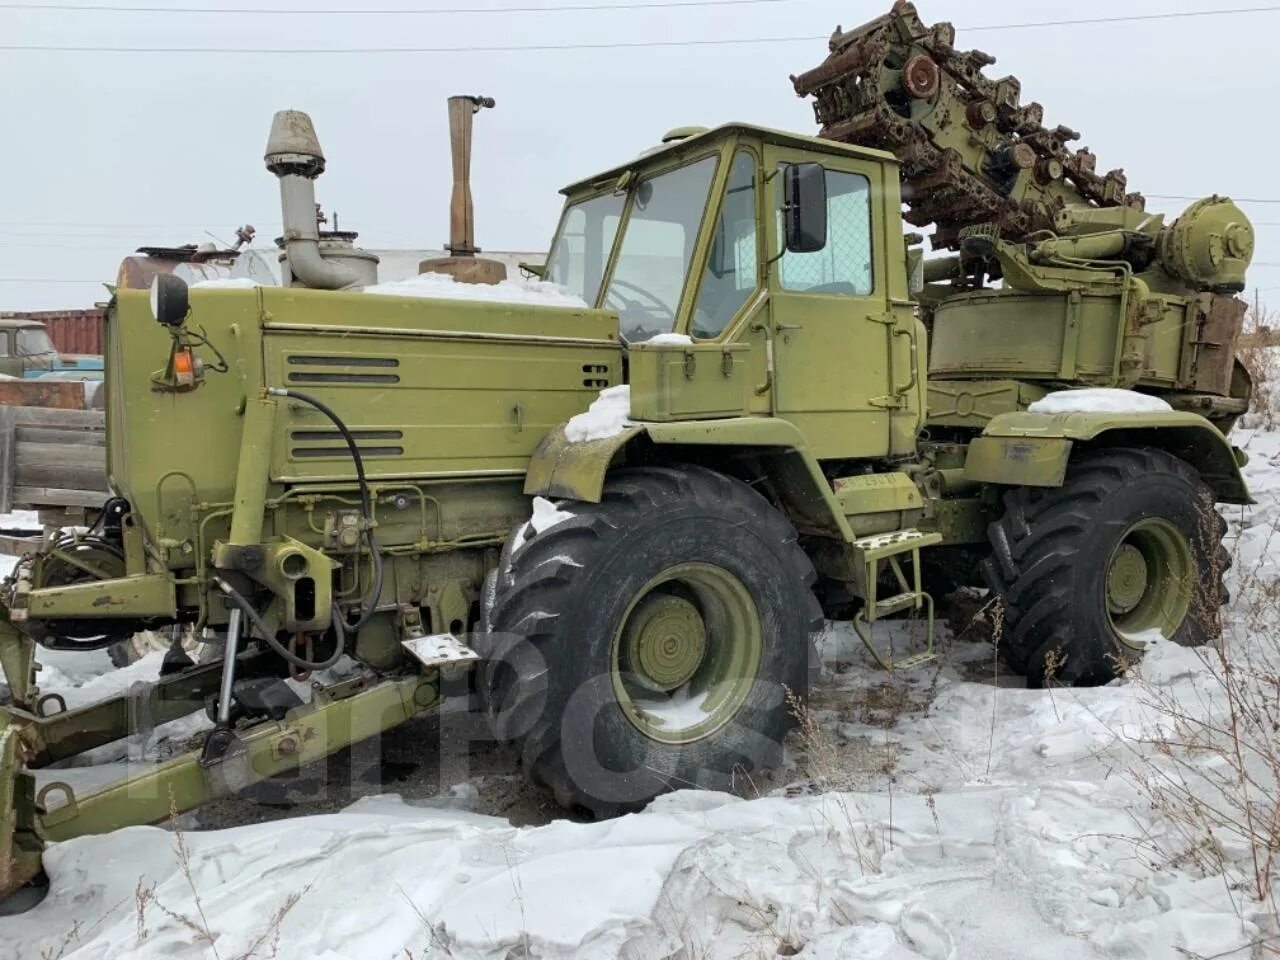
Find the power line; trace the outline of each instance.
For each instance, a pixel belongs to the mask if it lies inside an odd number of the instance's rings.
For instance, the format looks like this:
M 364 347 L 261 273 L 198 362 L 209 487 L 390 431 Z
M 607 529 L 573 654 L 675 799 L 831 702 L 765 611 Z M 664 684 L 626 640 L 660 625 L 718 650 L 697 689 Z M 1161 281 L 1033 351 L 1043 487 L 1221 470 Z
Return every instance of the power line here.
M 1140 15 L 1049 21 L 1004 25 L 999 24 L 983 26 L 958 27 L 959 30 L 978 31 L 1100 24 L 1192 18 L 1225 15 L 1238 15 L 1280 12 L 1280 6 L 1267 6 L 1213 10 L 1181 11 Z
M 0 283 L 38 283 L 61 284 L 103 284 L 111 281 L 99 279 L 95 280 L 76 280 L 56 278 L 22 278 L 0 277 Z
M 1280 198 L 1263 198 L 1231 197 L 1230 199 L 1234 202 L 1269 204 L 1280 204 Z M 1204 198 L 1195 196 L 1171 195 L 1149 194 L 1144 193 L 1145 197 L 1153 199 L 1164 199 L 1188 201 L 1200 200 Z
M 89 4 L 44 4 L 13 2 L 0 2 L 0 9 L 61 12 L 127 13 L 163 14 L 302 15 L 308 16 L 397 15 L 425 16 L 429 15 L 537 13 L 571 11 L 601 11 L 695 7 L 710 7 L 789 3 L 795 0 L 660 0 L 648 3 L 626 2 L 611 4 L 572 4 L 540 6 L 408 8 L 346 8 L 324 9 L 290 8 L 220 8 L 198 7 L 120 6 Z
M 207 54 L 290 55 L 367 55 L 541 52 L 575 50 L 602 50 L 646 48 L 698 47 L 820 41 L 830 39 L 825 36 L 810 36 L 697 39 L 642 41 L 610 41 L 595 43 L 580 43 L 430 47 L 273 48 L 248 48 L 93 46 L 34 45 L 14 44 L 0 45 L 0 51 L 54 53 L 58 52 L 151 54 L 160 53 L 191 55 Z M 1280 5 L 1222 10 L 1210 10 L 1100 18 L 984 25 L 967 29 L 985 31 L 1114 23 L 1155 20 L 1280 12 Z M 693 5 L 694 0 L 687 0 L 686 5 Z M 536 8 L 541 12 L 553 8 Z M 727 0 L 716 0 L 722 5 Z
M 296 15 L 312 16 L 389 15 L 505 14 L 530 12 L 537 13 L 567 11 L 603 11 L 654 8 L 659 9 L 784 3 L 792 0 L 661 0 L 648 3 L 625 2 L 612 4 L 573 4 L 482 8 L 470 7 L 418 8 L 286 8 L 272 7 L 252 8 L 170 7 L 143 5 L 66 4 L 46 4 L 23 2 L 0 2 L 0 9 L 30 10 L 34 11 L 167 14 Z M 960 28 L 971 31 L 987 31 L 1193 18 L 1199 17 L 1280 12 L 1280 6 L 1261 6 L 1220 10 L 1174 11 L 1163 13 L 1002 24 L 975 25 Z

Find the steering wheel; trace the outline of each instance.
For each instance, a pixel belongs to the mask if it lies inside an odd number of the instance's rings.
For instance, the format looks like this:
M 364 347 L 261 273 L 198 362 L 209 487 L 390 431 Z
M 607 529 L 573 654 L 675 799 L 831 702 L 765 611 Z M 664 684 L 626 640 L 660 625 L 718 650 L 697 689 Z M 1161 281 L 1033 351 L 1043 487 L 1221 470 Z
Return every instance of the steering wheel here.
M 665 304 L 653 293 L 627 281 L 615 278 L 611 281 L 606 300 L 616 295 L 626 310 L 636 310 L 666 318 L 673 324 L 675 317 L 674 311 Z M 617 290 L 620 287 L 638 295 L 638 299 L 624 295 Z M 646 306 L 644 300 L 648 302 L 651 306 Z
M 824 293 L 837 294 L 856 295 L 858 291 L 855 285 L 846 281 L 837 281 L 816 285 L 808 288 L 803 292 L 810 293 Z

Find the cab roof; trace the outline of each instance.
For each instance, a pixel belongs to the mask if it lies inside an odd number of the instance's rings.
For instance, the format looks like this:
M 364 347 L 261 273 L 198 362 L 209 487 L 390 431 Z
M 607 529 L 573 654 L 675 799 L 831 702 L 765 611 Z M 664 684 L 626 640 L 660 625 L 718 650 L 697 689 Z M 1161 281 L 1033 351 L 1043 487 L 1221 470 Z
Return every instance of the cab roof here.
M 897 158 L 890 152 L 739 122 L 730 122 L 653 148 L 623 163 L 572 183 L 562 189 L 561 193 L 567 195 L 614 180 L 627 170 L 663 164 L 677 151 L 696 150 L 705 145 L 737 135 L 744 135 L 768 142 L 831 154 L 835 154 L 897 164 Z

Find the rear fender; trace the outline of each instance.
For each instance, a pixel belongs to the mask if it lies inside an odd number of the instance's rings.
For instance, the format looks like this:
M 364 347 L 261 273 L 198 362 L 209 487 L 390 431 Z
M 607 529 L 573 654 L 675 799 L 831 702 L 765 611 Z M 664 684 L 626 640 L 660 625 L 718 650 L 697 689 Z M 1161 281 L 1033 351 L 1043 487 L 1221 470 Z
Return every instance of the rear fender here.
M 1132 413 L 1089 412 L 1051 415 L 1024 412 L 1001 414 L 991 419 L 981 435 L 969 444 L 964 471 L 967 478 L 978 482 L 1014 486 L 1061 487 L 1072 452 L 1079 447 L 1152 447 L 1166 451 L 1194 466 L 1220 502 L 1246 504 L 1253 502 L 1239 468 L 1247 459 L 1209 421 L 1194 413 L 1176 411 Z

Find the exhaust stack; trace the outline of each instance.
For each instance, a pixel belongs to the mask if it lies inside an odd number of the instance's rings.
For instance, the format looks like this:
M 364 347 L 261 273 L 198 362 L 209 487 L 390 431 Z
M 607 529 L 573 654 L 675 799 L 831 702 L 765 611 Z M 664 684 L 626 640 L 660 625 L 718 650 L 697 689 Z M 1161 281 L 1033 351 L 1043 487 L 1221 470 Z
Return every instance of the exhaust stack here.
M 473 118 L 481 109 L 495 107 L 494 98 L 479 96 L 456 96 L 448 98 L 448 107 L 453 176 L 450 215 L 450 240 L 446 248 L 450 256 L 422 261 L 419 266 L 420 273 L 434 272 L 448 274 L 460 282 L 494 284 L 506 279 L 506 267 L 501 262 L 477 257 L 481 249 L 475 245 L 472 196 L 470 185 L 470 166 Z
M 334 231 L 321 234 L 313 181 L 325 171 L 325 159 L 310 116 L 303 111 L 285 110 L 274 115 L 264 158 L 268 170 L 280 179 L 284 252 L 281 257 L 284 285 L 333 290 L 370 285 L 377 283 L 377 256 L 354 247 L 355 233 Z

